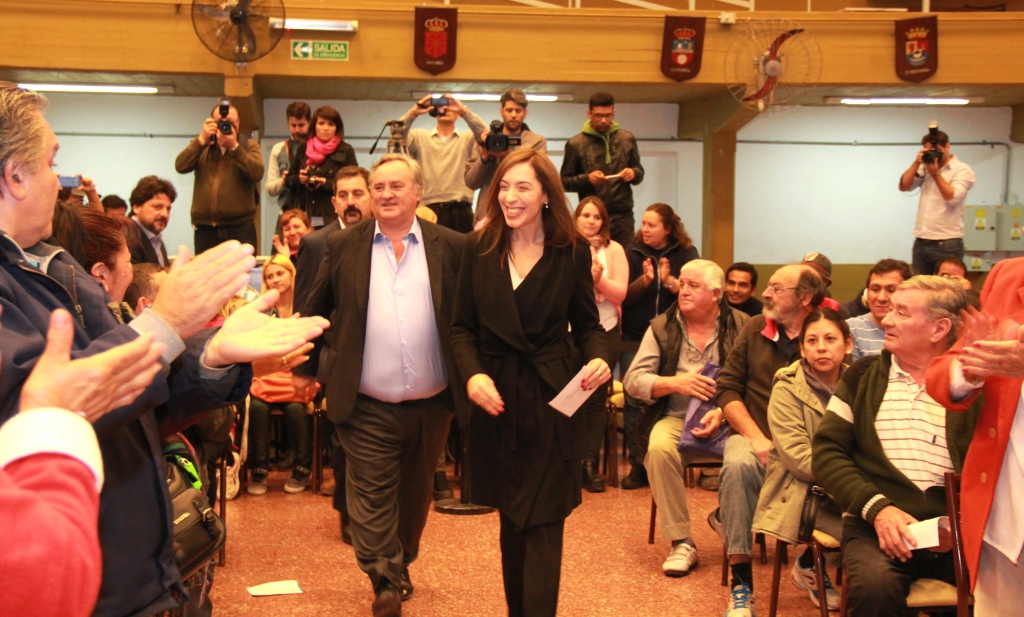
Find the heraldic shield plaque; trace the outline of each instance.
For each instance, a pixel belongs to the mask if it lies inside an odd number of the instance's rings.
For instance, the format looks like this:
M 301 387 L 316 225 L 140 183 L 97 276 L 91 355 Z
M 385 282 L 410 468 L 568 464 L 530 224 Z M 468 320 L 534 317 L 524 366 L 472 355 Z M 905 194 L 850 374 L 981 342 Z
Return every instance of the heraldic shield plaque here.
M 937 16 L 925 17 L 895 21 L 895 55 L 897 76 L 901 79 L 913 82 L 921 82 L 934 75 L 938 67 L 938 39 Z
M 661 62 L 661 69 L 664 75 L 679 82 L 691 79 L 697 76 L 701 68 L 702 52 L 705 29 L 706 17 L 665 16 L 663 46 Z
M 417 68 L 435 75 L 452 69 L 456 60 L 457 8 L 441 8 L 415 7 L 415 29 L 414 60 Z

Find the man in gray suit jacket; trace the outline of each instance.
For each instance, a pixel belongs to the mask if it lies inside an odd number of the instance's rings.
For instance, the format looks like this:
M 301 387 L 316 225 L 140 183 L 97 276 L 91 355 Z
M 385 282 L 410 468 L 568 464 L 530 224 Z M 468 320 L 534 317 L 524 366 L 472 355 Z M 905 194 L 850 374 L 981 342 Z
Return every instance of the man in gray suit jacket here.
M 431 479 L 455 409 L 466 407 L 466 393 L 459 383 L 449 341 L 456 281 L 466 239 L 460 234 L 416 218 L 415 212 L 422 190 L 422 174 L 416 162 L 402 155 L 386 155 L 373 167 L 370 185 L 374 218 L 330 235 L 326 255 L 301 312 L 305 315 L 335 315 L 330 336 L 333 350 L 323 382 L 328 394 L 328 417 L 334 422 L 347 459 L 347 502 L 353 524 L 352 537 L 358 564 L 370 578 L 376 596 L 372 610 L 375 617 L 401 616 L 401 600 L 412 595 L 408 566 L 416 557 L 432 498 Z M 296 390 L 311 388 L 321 359 L 315 349 L 307 363 L 293 369 Z

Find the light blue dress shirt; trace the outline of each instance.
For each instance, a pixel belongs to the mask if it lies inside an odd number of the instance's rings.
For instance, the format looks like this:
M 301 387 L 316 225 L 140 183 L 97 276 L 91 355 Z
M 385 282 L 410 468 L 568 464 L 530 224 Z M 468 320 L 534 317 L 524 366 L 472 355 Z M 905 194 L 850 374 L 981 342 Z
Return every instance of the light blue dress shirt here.
M 442 392 L 447 386 L 448 379 L 443 358 L 432 299 L 428 268 L 421 227 L 418 219 L 414 219 L 411 230 L 402 237 L 404 248 L 402 259 L 398 262 L 391 240 L 384 235 L 376 222 L 372 244 L 370 280 L 362 370 L 359 392 L 381 401 L 393 403 L 428 398 Z

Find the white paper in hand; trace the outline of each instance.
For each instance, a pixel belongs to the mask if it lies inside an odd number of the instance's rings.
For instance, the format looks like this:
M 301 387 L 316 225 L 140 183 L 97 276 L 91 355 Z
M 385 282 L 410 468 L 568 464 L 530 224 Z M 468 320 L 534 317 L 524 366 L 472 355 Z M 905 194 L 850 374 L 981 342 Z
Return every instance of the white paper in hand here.
M 907 548 L 911 550 L 927 549 L 939 546 L 939 522 L 940 518 L 934 518 L 908 525 L 908 529 L 915 539 L 917 544 L 916 546 L 911 546 L 904 538 L 904 543 Z
M 564 388 L 549 404 L 561 413 L 571 418 L 579 408 L 590 396 L 595 390 L 582 390 L 583 375 L 586 368 L 585 365 L 569 382 Z
M 296 580 L 283 580 L 266 583 L 246 588 L 251 595 L 256 597 L 263 596 L 298 594 L 304 593 Z

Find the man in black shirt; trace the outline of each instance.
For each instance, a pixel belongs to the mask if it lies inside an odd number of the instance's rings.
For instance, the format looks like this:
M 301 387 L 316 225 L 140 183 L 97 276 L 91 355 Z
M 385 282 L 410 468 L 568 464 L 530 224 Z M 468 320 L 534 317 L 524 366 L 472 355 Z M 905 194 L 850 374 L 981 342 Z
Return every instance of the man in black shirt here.
M 757 299 L 756 294 L 758 279 L 758 272 L 752 265 L 746 262 L 736 262 L 729 267 L 726 272 L 726 284 L 725 295 L 730 306 L 753 317 L 761 314 L 763 303 Z

